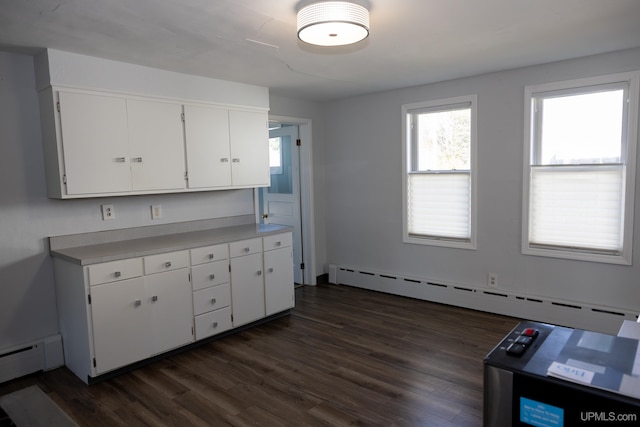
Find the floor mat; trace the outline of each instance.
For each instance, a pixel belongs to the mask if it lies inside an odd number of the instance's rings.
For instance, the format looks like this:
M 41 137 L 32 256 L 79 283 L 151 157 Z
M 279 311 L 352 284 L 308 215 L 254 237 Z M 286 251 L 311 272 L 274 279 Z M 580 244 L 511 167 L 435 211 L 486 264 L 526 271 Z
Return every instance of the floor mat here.
M 25 427 L 78 427 L 76 423 L 66 414 L 37 386 L 31 386 L 6 395 L 0 396 L 0 427 L 10 426 Z M 4 417 L 2 412 L 7 413 Z

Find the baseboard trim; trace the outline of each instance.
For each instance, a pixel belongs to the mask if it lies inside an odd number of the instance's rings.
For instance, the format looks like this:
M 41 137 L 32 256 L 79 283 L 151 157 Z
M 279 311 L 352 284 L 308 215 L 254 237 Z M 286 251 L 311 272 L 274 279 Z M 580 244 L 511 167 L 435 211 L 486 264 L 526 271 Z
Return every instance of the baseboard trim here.
M 624 320 L 636 321 L 638 317 L 637 313 L 618 308 L 585 304 L 581 302 L 561 300 L 536 296 L 519 294 L 493 288 L 472 286 L 447 282 L 420 277 L 410 277 L 395 273 L 345 266 L 337 266 L 336 284 L 342 284 L 392 294 L 499 314 L 523 319 L 612 334 L 616 335 Z

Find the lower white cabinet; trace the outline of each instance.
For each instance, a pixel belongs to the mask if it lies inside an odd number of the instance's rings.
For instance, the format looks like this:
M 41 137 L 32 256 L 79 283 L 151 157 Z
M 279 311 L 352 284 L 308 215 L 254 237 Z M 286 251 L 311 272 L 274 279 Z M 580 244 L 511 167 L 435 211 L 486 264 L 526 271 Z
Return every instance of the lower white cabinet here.
M 83 266 L 62 258 L 54 258 L 59 321 L 67 367 L 88 384 L 94 378 L 142 360 L 292 308 L 294 304 L 291 232 L 239 241 Z

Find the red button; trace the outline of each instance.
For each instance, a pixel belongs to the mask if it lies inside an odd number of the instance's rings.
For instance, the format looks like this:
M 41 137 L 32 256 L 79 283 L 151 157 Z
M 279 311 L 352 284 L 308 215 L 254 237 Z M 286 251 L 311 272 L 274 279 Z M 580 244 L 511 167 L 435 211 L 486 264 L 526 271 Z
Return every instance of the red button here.
M 528 328 L 523 331 L 522 335 L 526 336 L 533 337 L 537 335 L 538 331 L 532 328 Z

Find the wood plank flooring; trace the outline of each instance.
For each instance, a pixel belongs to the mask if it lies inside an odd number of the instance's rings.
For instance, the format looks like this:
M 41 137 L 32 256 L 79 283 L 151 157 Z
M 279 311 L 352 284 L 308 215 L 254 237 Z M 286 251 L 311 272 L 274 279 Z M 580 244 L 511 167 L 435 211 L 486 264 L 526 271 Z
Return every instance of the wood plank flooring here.
M 321 285 L 296 288 L 296 306 L 289 315 L 173 356 L 91 386 L 86 386 L 65 368 L 32 375 L 0 384 L 0 396 L 35 383 L 81 426 L 342 426 L 346 425 L 469 427 L 482 426 L 483 357 L 518 323 L 517 319 L 364 290 L 346 286 Z

